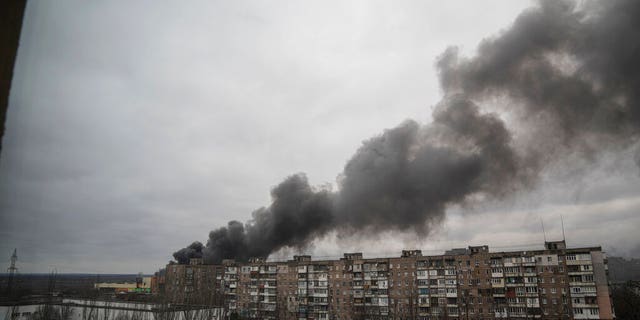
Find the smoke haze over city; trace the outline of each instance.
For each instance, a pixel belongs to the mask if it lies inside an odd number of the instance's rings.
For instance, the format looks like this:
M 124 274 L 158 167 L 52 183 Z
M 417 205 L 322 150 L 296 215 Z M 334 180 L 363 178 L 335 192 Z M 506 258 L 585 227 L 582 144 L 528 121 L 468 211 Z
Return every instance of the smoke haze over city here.
M 328 256 L 358 250 L 374 255 L 409 247 L 438 250 L 446 247 L 510 242 L 524 246 L 542 240 L 540 220 L 544 220 L 550 238 L 560 238 L 560 215 L 565 219 L 569 244 L 599 244 L 614 254 L 640 256 L 640 238 L 632 231 L 639 225 L 640 191 L 640 92 L 640 5 L 635 1 L 576 2 L 571 1 L 456 3 L 439 6 L 408 2 L 401 5 L 373 2 L 286 4 L 201 4 L 200 10 L 160 5 L 149 12 L 140 3 L 123 12 L 114 4 L 82 4 L 69 1 L 58 4 L 28 3 L 0 166 L 1 249 L 17 247 L 25 253 L 27 269 L 40 270 L 53 266 L 70 271 L 145 269 L 156 267 L 171 258 L 183 263 L 196 256 L 215 264 L 226 258 L 283 257 L 297 252 Z M 378 246 L 362 248 L 359 239 L 371 239 Z M 74 266 L 65 257 L 95 261 Z
M 461 57 L 453 46 L 440 56 L 437 63 L 444 98 L 432 112 L 433 122 L 423 126 L 411 120 L 366 141 L 348 162 L 339 178 L 337 191 L 314 190 L 303 174 L 292 175 L 272 190 L 273 203 L 269 207 L 256 210 L 248 223 L 230 222 L 228 226 L 212 231 L 204 249 L 199 246 L 190 252 L 180 251 L 174 257 L 184 264 L 191 255 L 217 263 L 226 258 L 245 260 L 249 257 L 265 257 L 284 246 L 300 247 L 331 230 L 341 232 L 393 230 L 411 230 L 427 237 L 430 229 L 439 227 L 448 206 L 465 202 L 477 194 L 484 199 L 506 197 L 518 190 L 534 185 L 543 165 L 570 155 L 592 158 L 598 152 L 623 150 L 637 144 L 640 125 L 640 100 L 636 89 L 640 84 L 640 27 L 637 22 L 640 17 L 640 5 L 635 2 L 590 3 L 578 8 L 575 3 L 546 1 L 520 14 L 510 29 L 481 43 L 474 57 Z M 509 130 L 497 112 L 515 113 L 515 126 L 526 139 L 514 139 L 514 129 Z M 503 109 L 485 112 L 474 102 L 503 104 Z

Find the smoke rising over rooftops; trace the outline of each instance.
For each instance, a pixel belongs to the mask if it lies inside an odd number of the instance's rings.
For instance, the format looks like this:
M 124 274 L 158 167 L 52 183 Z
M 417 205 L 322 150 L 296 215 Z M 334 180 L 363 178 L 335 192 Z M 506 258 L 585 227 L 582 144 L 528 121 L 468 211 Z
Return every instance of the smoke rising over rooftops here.
M 499 199 L 534 186 L 545 164 L 575 154 L 588 158 L 602 151 L 627 149 L 638 142 L 640 121 L 640 3 L 631 0 L 587 2 L 580 6 L 568 1 L 545 1 L 521 14 L 510 29 L 495 37 L 483 40 L 473 58 L 460 57 L 456 48 L 448 48 L 437 61 L 444 98 L 433 110 L 433 122 L 425 125 L 409 120 L 364 142 L 348 162 L 338 178 L 338 190 L 312 186 L 303 173 L 291 175 L 271 190 L 272 204 L 254 211 L 249 222 L 230 221 L 227 226 L 211 231 L 206 245 L 196 242 L 173 254 L 178 263 L 186 263 L 191 257 L 203 257 L 207 263 L 218 263 L 223 259 L 245 260 L 250 257 L 265 257 L 283 247 L 301 248 L 330 231 L 342 233 L 370 230 L 394 230 L 415 232 L 425 236 L 442 221 L 449 206 L 468 202 L 475 198 Z M 504 112 L 514 116 L 508 124 L 499 116 Z

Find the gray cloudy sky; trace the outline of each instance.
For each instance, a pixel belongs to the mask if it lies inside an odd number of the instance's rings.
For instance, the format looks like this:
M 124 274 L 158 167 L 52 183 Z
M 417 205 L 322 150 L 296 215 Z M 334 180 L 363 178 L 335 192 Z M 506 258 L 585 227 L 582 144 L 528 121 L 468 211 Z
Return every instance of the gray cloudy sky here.
M 231 219 L 246 221 L 255 209 L 269 204 L 269 189 L 291 173 L 305 172 L 312 184 L 334 183 L 337 175 L 362 141 L 409 118 L 428 124 L 432 108 L 441 98 L 434 61 L 449 45 L 460 45 L 463 55 L 473 55 L 478 42 L 509 27 L 520 11 L 533 4 L 527 1 L 347 1 L 206 1 L 186 3 L 149 1 L 30 1 L 26 12 L 12 90 L 0 165 L 0 253 L 7 261 L 13 248 L 18 248 L 21 272 L 71 272 L 114 273 L 153 272 L 171 259 L 171 253 L 194 240 L 205 241 L 210 230 L 226 224 Z M 542 243 L 539 217 L 543 217 L 549 238 L 561 238 L 559 216 L 564 216 L 568 245 L 603 245 L 611 254 L 640 256 L 640 187 L 640 175 L 631 150 L 604 155 L 594 161 L 568 160 L 585 163 L 567 173 L 566 166 L 548 168 L 538 188 L 520 192 L 503 201 L 451 209 L 443 226 L 426 239 L 410 234 L 383 233 L 370 242 L 328 235 L 307 249 L 317 256 L 333 256 L 345 251 L 363 250 L 366 256 L 397 254 L 402 248 L 413 247 L 437 251 L 456 246 L 488 244 L 495 246 L 529 246 Z M 286 257 L 292 250 L 283 250 L 274 257 Z

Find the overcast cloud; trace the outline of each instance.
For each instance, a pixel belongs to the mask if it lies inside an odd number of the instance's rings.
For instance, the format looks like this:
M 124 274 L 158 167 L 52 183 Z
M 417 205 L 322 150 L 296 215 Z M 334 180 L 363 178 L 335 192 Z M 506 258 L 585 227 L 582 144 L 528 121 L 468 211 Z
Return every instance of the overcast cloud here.
M 433 106 L 442 98 L 434 61 L 449 45 L 460 45 L 463 55 L 473 55 L 478 42 L 508 27 L 530 1 L 430 1 L 330 1 L 298 2 L 206 1 L 189 3 L 146 1 L 84 2 L 80 1 L 28 2 L 12 90 L 0 165 L 0 253 L 7 261 L 13 248 L 18 248 L 21 272 L 46 272 L 55 267 L 60 272 L 153 272 L 171 259 L 171 253 L 194 240 L 206 241 L 208 232 L 232 219 L 246 221 L 254 209 L 269 204 L 269 189 L 292 173 L 305 172 L 313 185 L 332 183 L 362 141 L 409 118 L 428 124 Z M 306 252 L 320 256 L 335 256 L 344 251 L 363 250 L 366 256 L 397 254 L 405 246 L 439 251 L 456 246 L 488 244 L 494 246 L 542 244 L 541 216 L 550 239 L 561 238 L 560 215 L 564 217 L 568 245 L 601 245 L 612 254 L 640 257 L 640 236 L 635 230 L 640 224 L 640 179 L 632 151 L 604 155 L 567 173 L 566 167 L 550 168 L 535 191 L 518 193 L 506 200 L 450 210 L 442 228 L 426 239 L 410 234 L 379 234 L 375 247 L 358 239 L 336 239 L 335 233 L 315 242 Z M 286 257 L 294 252 L 283 250 L 273 257 Z

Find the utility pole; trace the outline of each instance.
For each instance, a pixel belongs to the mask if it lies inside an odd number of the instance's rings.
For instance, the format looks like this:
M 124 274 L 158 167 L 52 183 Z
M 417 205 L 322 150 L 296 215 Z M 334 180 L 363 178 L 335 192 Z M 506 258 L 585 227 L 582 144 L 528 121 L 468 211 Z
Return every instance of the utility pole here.
M 7 288 L 7 296 L 11 299 L 15 299 L 14 292 L 14 285 L 15 277 L 19 269 L 16 267 L 17 257 L 17 249 L 14 249 L 13 253 L 10 259 L 10 265 L 6 272 L 10 275 L 9 276 Z M 17 318 L 18 310 L 19 309 L 17 301 L 12 301 L 13 305 L 7 310 L 7 314 L 5 315 L 5 319 L 9 320 L 10 319 L 12 320 Z
M 7 290 L 8 290 L 10 294 L 13 288 L 13 283 L 15 275 L 17 272 L 16 261 L 17 263 L 17 249 L 14 249 L 13 253 L 10 259 L 10 267 L 6 270 L 9 275 Z

